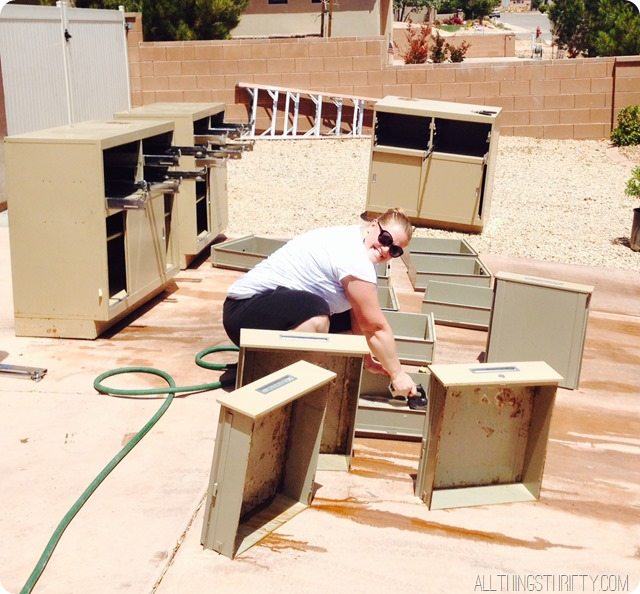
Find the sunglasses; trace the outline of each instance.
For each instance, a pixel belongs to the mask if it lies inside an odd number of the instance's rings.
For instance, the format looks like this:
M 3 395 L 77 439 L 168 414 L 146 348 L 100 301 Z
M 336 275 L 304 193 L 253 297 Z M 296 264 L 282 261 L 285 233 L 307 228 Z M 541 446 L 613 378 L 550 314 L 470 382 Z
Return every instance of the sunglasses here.
M 378 236 L 378 241 L 382 247 L 388 247 L 389 254 L 392 258 L 396 258 L 402 256 L 403 252 L 402 247 L 394 244 L 392 235 L 388 231 L 383 229 L 378 221 L 376 221 L 378 225 L 380 232 Z

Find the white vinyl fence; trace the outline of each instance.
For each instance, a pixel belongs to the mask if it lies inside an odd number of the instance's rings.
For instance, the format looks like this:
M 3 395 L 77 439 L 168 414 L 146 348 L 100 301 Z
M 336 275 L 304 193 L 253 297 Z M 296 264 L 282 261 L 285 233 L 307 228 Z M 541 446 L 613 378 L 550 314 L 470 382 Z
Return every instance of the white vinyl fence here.
M 112 10 L 69 8 L 65 2 L 59 2 L 55 7 L 28 5 L 0 4 L 0 54 L 8 135 L 16 134 L 93 119 L 110 119 L 115 112 L 130 109 L 130 96 L 125 19 L 124 10 Z

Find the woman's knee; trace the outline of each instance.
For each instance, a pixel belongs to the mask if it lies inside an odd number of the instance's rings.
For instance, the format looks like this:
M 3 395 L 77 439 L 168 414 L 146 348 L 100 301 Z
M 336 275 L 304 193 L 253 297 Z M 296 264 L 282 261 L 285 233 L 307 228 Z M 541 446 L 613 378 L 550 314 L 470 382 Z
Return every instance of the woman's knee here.
M 326 315 L 318 315 L 306 320 L 291 330 L 306 332 L 328 333 L 330 325 L 330 318 Z

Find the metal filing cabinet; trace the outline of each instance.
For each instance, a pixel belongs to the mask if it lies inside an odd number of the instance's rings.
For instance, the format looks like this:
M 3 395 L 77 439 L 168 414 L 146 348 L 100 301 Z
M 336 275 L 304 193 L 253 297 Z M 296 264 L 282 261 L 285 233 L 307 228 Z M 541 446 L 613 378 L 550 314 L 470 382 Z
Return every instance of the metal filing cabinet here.
M 346 471 L 350 467 L 356 416 L 364 356 L 370 353 L 365 337 L 358 335 L 311 333 L 269 330 L 241 329 L 236 388 L 238 388 L 291 363 L 302 359 L 334 371 L 337 375 L 336 381 L 322 388 L 327 394 L 327 410 L 321 444 L 318 468 L 322 470 L 337 470 Z
M 308 506 L 311 501 L 326 404 L 326 392 L 322 389 L 336 377 L 335 373 L 304 361 L 299 361 L 219 398 L 220 410 L 209 484 L 206 499 L 201 541 L 204 546 L 231 558 L 244 551 Z
M 5 138 L 5 153 L 16 335 L 94 339 L 107 328 L 161 291 L 178 271 L 177 244 L 173 228 L 178 180 L 167 180 L 165 176 L 175 162 L 164 154 L 172 145 L 173 125 L 170 121 L 90 121 Z
M 417 475 L 415 494 L 432 509 L 438 509 L 535 500 L 540 496 L 551 418 L 560 375 L 542 360 L 496 364 L 442 364 L 430 366 L 431 376 L 427 422 Z
M 488 220 L 498 142 L 498 122 L 501 111 L 500 107 L 404 98 L 389 96 L 375 103 L 366 211 L 373 215 L 385 212 L 388 208 L 402 207 L 415 225 L 479 232 Z
M 559 386 L 572 389 L 578 388 L 584 348 L 592 286 L 570 283 L 527 275 L 502 272 L 495 275 L 495 292 L 486 349 L 486 362 L 505 361 L 514 358 L 544 360 L 564 377 Z
M 240 158 L 242 151 L 252 148 L 254 141 L 236 140 L 243 126 L 224 122 L 225 105 L 221 103 L 153 103 L 115 114 L 115 119 L 169 119 L 175 124 L 174 152 L 179 155 L 179 169 L 182 173 L 180 193 L 177 197 L 178 215 L 176 223 L 180 254 L 180 268 L 185 269 L 228 225 L 227 164 L 227 158 Z

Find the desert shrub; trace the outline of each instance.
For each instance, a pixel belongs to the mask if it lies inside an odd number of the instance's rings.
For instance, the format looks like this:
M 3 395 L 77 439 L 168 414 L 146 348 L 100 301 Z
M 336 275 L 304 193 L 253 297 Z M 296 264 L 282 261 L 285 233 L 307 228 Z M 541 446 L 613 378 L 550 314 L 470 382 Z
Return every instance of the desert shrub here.
M 640 144 L 640 105 L 623 107 L 618 114 L 615 128 L 611 131 L 611 140 L 615 146 L 627 146 Z
M 431 27 L 428 23 L 423 23 L 418 27 L 414 27 L 410 18 L 407 23 L 407 27 L 406 38 L 409 46 L 401 56 L 406 64 L 421 64 L 426 62 L 429 56 L 429 42 L 431 35 Z
M 464 40 L 458 47 L 452 45 L 446 42 L 445 49 L 449 54 L 449 58 L 451 62 L 458 63 L 463 61 L 466 54 L 471 44 Z
M 450 17 L 444 21 L 445 24 L 454 25 L 462 25 L 464 24 L 464 20 L 459 16 L 457 15 L 453 15 L 455 16 Z
M 632 171 L 632 176 L 627 182 L 625 190 L 626 195 L 640 199 L 640 166 L 636 166 Z
M 433 63 L 442 63 L 447 59 L 447 55 L 445 45 L 445 39 L 437 32 L 433 42 L 433 44 L 430 50 L 430 58 Z

